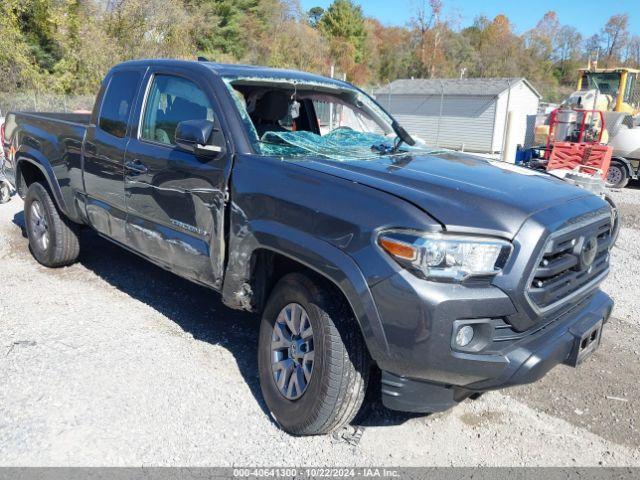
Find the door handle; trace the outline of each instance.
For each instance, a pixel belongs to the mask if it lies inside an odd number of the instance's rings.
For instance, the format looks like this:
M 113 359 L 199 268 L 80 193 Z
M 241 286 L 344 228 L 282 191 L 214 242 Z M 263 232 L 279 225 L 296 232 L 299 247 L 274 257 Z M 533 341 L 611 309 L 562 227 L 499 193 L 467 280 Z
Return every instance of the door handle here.
M 143 164 L 138 160 L 133 161 L 125 162 L 124 167 L 127 172 L 132 175 L 137 175 L 144 174 L 148 173 L 148 167 Z

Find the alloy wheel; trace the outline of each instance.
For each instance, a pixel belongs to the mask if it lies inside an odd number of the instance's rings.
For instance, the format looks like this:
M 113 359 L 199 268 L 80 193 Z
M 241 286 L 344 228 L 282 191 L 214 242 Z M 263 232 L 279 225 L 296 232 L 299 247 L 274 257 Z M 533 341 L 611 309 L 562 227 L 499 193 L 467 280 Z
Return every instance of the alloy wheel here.
M 40 201 L 35 200 L 31 203 L 30 210 L 30 228 L 35 243 L 42 251 L 46 251 L 49 245 L 49 233 L 47 219 Z
M 280 393 L 289 400 L 296 400 L 304 394 L 310 382 L 313 371 L 314 359 L 314 352 L 313 329 L 307 312 L 300 304 L 290 303 L 283 308 L 278 315 L 274 324 L 271 345 L 271 364 L 274 381 Z

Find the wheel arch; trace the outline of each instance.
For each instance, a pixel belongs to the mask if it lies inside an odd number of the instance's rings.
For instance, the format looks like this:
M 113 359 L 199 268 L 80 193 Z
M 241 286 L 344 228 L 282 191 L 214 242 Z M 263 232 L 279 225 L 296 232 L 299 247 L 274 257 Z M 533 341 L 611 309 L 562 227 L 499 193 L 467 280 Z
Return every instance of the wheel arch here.
M 612 163 L 616 162 L 622 164 L 622 165 L 626 171 L 627 175 L 629 178 L 633 178 L 634 174 L 632 166 L 630 162 L 624 157 L 614 156 L 616 157 L 612 157 L 611 162 Z
M 222 291 L 223 301 L 230 308 L 244 309 L 258 312 L 262 310 L 272 288 L 284 274 L 294 271 L 309 271 L 322 277 L 330 283 L 347 301 L 360 327 L 371 356 L 375 360 L 381 356 L 388 354 L 388 346 L 380 318 L 371 292 L 364 276 L 353 259 L 344 252 L 325 241 L 290 227 L 270 222 L 260 222 L 257 229 L 252 229 L 252 234 L 233 247 L 230 255 Z
M 16 188 L 21 198 L 25 197 L 27 188 L 35 181 L 44 181 L 51 191 L 57 206 L 61 211 L 66 213 L 67 210 L 60 186 L 50 165 L 46 159 L 40 152 L 30 149 L 20 149 L 16 155 Z

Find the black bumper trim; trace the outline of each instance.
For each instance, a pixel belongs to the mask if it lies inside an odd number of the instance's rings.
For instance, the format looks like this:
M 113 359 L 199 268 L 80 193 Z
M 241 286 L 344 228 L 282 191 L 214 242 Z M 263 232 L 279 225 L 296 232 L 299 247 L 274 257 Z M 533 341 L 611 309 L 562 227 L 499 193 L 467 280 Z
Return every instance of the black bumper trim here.
M 600 322 L 606 323 L 612 311 L 613 301 L 602 293 L 590 304 L 591 308 L 574 313 L 570 318 L 558 324 L 549 325 L 527 339 L 523 339 L 503 357 L 507 366 L 499 376 L 467 385 L 446 385 L 410 378 L 385 371 L 382 372 L 382 402 L 389 409 L 411 412 L 437 412 L 447 410 L 466 398 L 474 394 L 501 388 L 535 382 L 541 378 L 554 367 L 560 364 L 575 365 L 577 352 L 586 334 L 593 332 Z M 470 366 L 483 360 L 483 354 L 465 356 Z
M 431 413 L 445 411 L 452 407 L 472 394 L 474 392 L 458 387 L 444 386 L 426 382 L 418 381 L 396 375 L 389 372 L 383 371 L 381 380 L 382 402 L 385 407 L 394 410 L 418 413 Z

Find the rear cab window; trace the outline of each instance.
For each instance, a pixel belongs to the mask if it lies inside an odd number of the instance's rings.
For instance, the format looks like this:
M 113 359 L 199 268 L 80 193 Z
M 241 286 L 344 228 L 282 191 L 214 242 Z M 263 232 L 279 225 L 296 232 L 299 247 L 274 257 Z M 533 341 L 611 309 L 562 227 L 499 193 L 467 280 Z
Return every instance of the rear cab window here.
M 99 128 L 109 134 L 122 139 L 126 134 L 127 127 L 133 104 L 142 76 L 141 72 L 130 70 L 115 72 L 112 76 L 107 87 L 103 100 L 98 120 L 98 124 Z

